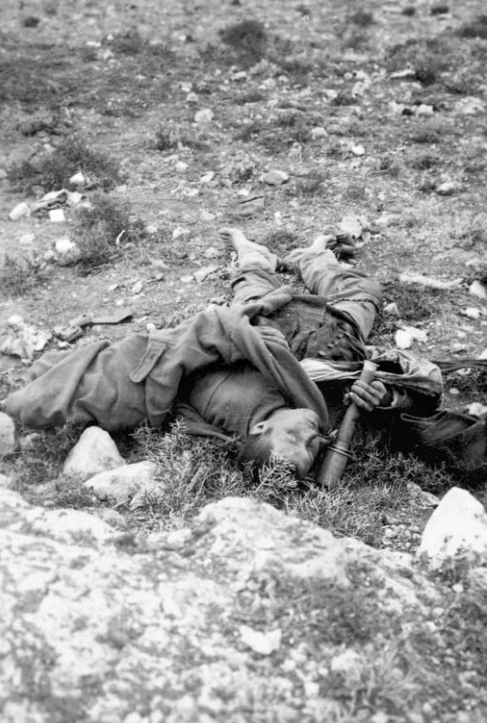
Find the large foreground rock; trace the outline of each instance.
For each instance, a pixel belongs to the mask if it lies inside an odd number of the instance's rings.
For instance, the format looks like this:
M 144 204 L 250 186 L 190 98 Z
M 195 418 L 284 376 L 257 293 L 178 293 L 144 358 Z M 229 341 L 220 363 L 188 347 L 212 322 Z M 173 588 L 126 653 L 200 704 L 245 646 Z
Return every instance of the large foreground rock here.
M 469 722 L 487 713 L 482 701 L 471 704 L 475 672 L 462 670 L 462 660 L 448 663 L 452 653 L 443 640 L 439 622 L 452 614 L 454 592 L 421 572 L 410 555 L 379 552 L 351 539 L 336 539 L 328 532 L 249 499 L 231 498 L 205 508 L 193 528 L 138 541 L 127 533 L 121 534 L 87 513 L 29 507 L 16 493 L 0 488 L 0 568 L 2 575 L 0 607 L 0 720 L 4 723 L 246 723 L 346 721 L 380 723 L 390 720 Z M 437 695 L 443 696 L 444 711 L 437 707 Z

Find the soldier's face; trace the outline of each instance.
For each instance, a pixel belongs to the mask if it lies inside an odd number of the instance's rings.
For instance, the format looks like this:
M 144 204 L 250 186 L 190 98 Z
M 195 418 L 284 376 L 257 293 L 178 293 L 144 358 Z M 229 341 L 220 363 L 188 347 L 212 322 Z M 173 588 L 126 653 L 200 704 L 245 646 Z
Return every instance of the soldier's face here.
M 280 409 L 275 412 L 266 420 L 267 430 L 267 437 L 270 443 L 273 454 L 289 461 L 295 468 L 298 477 L 302 478 L 306 476 L 314 462 L 320 449 L 319 418 L 313 411 L 306 409 Z

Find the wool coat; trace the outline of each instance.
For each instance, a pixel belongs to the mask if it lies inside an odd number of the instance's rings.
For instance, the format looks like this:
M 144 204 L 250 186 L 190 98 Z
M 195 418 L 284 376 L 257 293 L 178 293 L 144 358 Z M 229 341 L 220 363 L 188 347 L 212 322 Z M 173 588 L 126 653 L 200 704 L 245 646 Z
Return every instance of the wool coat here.
M 86 424 L 95 423 L 109 431 L 129 429 L 144 421 L 156 427 L 162 427 L 171 417 L 178 396 L 178 390 L 188 375 L 196 370 L 219 363 L 226 365 L 245 360 L 279 387 L 290 406 L 309 408 L 317 413 L 324 433 L 329 432 L 329 418 L 325 401 L 316 384 L 311 380 L 290 351 L 262 326 L 253 326 L 250 321 L 258 315 L 267 315 L 291 301 L 293 291 L 283 286 L 256 302 L 225 307 L 211 307 L 176 327 L 147 334 L 134 334 L 119 342 L 97 341 L 67 353 L 56 352 L 44 355 L 31 368 L 30 383 L 7 397 L 4 407 L 7 413 L 31 428 L 59 426 L 69 422 Z

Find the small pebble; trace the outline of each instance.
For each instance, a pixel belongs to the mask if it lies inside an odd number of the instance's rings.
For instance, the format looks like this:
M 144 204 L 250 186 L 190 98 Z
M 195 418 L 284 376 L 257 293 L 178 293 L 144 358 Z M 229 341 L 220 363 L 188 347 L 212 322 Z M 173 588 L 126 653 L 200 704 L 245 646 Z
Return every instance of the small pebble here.
M 289 180 L 289 176 L 286 172 L 279 170 L 271 170 L 260 177 L 261 182 L 270 185 L 276 186 L 281 185 L 285 183 Z
M 51 209 L 49 212 L 49 218 L 52 223 L 62 223 L 66 221 L 64 210 L 61 208 L 57 208 L 55 209 Z
M 461 188 L 460 184 L 454 181 L 448 181 L 439 185 L 436 189 L 437 194 L 445 196 L 452 195 L 458 192 Z
M 206 108 L 197 112 L 194 117 L 195 122 L 199 125 L 203 125 L 208 124 L 213 120 L 214 114 L 212 110 L 208 108 Z

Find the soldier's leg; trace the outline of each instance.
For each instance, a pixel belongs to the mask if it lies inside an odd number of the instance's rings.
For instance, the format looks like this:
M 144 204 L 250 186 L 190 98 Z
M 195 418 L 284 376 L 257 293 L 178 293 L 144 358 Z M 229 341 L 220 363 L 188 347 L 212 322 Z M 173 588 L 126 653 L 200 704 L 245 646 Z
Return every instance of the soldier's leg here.
M 382 298 L 380 286 L 376 279 L 348 265 L 340 263 L 333 252 L 327 246 L 331 237 L 321 235 L 317 237 L 310 247 L 293 250 L 284 260 L 288 266 L 298 271 L 307 287 L 312 293 L 326 298 L 329 304 L 349 314 L 357 324 L 365 339 L 372 329 L 376 313 L 380 307 Z
M 246 303 L 261 298 L 282 285 L 280 280 L 276 273 L 277 256 L 268 250 L 265 246 L 248 240 L 240 230 L 232 228 L 222 228 L 220 232 L 221 239 L 237 253 L 237 274 L 231 283 L 234 303 Z

